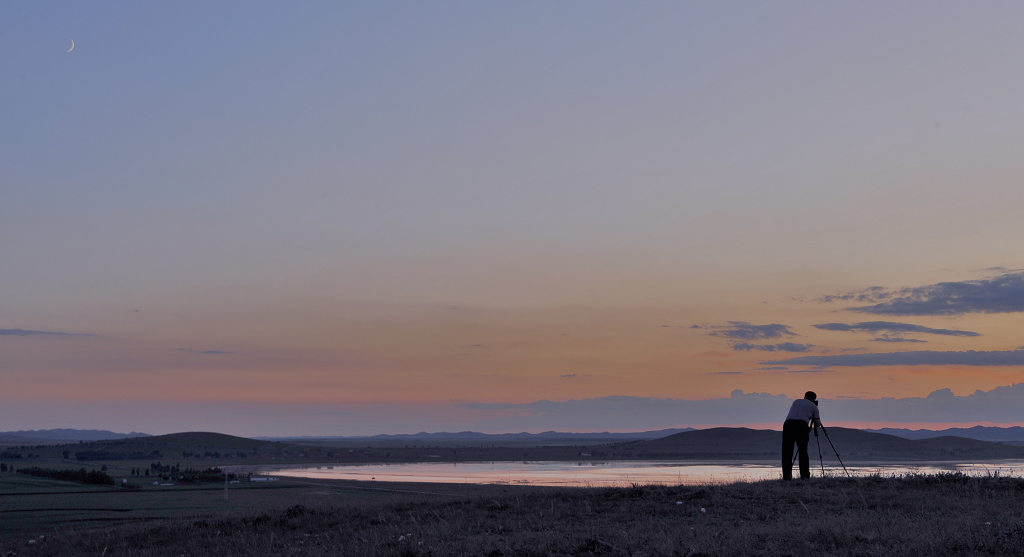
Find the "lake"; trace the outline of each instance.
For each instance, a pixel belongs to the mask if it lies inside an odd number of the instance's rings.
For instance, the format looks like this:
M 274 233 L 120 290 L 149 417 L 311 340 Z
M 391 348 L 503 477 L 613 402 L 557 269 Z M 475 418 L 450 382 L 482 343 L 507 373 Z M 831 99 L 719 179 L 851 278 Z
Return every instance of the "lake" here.
M 557 462 L 531 462 L 411 463 L 359 465 L 328 465 L 293 467 L 260 467 L 256 473 L 275 476 L 370 481 L 448 483 L 507 484 L 547 486 L 628 486 L 633 483 L 673 485 L 684 484 L 719 484 L 782 478 L 778 462 L 740 463 L 657 461 Z M 990 463 L 857 463 L 846 468 L 854 476 L 918 473 L 960 472 L 984 475 L 995 473 L 1005 476 L 1024 477 L 1024 461 Z M 837 465 L 825 465 L 825 475 L 844 476 L 844 470 Z M 821 477 L 822 471 L 820 466 L 812 469 L 812 477 Z

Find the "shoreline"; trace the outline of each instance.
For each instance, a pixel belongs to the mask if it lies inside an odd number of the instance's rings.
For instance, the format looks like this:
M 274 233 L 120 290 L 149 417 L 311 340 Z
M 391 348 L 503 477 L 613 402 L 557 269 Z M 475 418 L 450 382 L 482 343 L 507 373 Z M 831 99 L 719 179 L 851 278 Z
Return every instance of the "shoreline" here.
M 723 485 L 733 483 L 778 479 L 781 474 L 780 462 L 766 460 L 745 462 L 652 460 L 640 461 L 546 461 L 512 462 L 502 461 L 462 463 L 441 462 L 360 464 L 326 463 L 290 466 L 259 466 L 245 470 L 259 476 L 301 479 L 312 481 L 347 481 L 443 484 L 514 485 L 560 487 L 621 487 L 635 484 L 654 485 Z M 843 477 L 848 473 L 855 477 L 895 477 L 906 475 L 961 473 L 969 476 L 1024 477 L 1024 460 L 1008 460 L 1001 462 L 928 461 L 906 462 L 853 461 L 846 466 L 846 472 L 838 462 L 825 463 L 824 477 Z M 811 478 L 823 478 L 820 463 L 812 461 Z

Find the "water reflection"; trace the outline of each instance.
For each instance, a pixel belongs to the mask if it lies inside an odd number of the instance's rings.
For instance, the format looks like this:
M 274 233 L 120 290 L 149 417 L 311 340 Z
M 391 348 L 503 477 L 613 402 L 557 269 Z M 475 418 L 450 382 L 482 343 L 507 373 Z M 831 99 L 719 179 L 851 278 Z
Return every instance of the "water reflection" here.
M 686 484 L 718 484 L 781 478 L 781 472 L 776 462 L 738 463 L 704 463 L 668 461 L 612 461 L 608 462 L 529 462 L 417 463 L 358 465 L 327 465 L 263 469 L 279 476 L 370 481 L 448 483 L 513 484 L 548 486 L 627 486 L 634 483 L 671 485 Z M 994 463 L 918 463 L 906 464 L 876 463 L 847 465 L 847 471 L 856 476 L 920 473 L 959 472 L 975 475 L 995 474 L 1019 477 L 1024 476 L 1024 461 Z M 826 465 L 824 474 L 830 476 L 844 476 L 842 467 Z M 822 477 L 821 467 L 812 470 L 812 477 Z

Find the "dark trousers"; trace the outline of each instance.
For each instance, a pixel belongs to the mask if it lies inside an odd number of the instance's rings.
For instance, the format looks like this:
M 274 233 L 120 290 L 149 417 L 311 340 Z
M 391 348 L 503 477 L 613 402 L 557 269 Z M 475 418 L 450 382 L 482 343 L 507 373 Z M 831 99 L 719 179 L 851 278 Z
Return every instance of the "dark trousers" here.
M 782 464 L 783 480 L 792 480 L 793 448 L 795 443 L 798 450 L 800 476 L 802 480 L 810 478 L 808 447 L 810 428 L 807 423 L 799 420 L 785 420 L 783 430 Z

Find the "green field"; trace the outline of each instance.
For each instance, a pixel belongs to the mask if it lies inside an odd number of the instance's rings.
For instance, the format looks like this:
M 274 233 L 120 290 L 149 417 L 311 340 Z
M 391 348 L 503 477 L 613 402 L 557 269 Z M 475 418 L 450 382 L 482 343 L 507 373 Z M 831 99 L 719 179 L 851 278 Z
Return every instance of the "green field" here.
M 147 487 L 138 491 L 131 491 L 118 487 L 89 486 L 66 482 L 28 477 L 15 474 L 3 474 L 0 478 L 0 530 L 5 535 L 44 534 L 58 530 L 95 527 L 114 523 L 135 522 L 174 517 L 217 515 L 237 510 L 249 511 L 263 504 L 290 503 L 302 500 L 303 494 L 312 491 L 312 487 L 283 482 L 273 486 L 232 484 L 226 501 L 222 485 L 200 486 Z
M 26 539 L 40 535 L 81 531 L 119 525 L 155 522 L 167 519 L 195 519 L 245 515 L 271 512 L 296 505 L 319 505 L 325 502 L 352 504 L 383 501 L 405 496 L 462 497 L 474 491 L 479 486 L 456 486 L 452 489 L 445 486 L 409 484 L 376 484 L 369 486 L 354 483 L 322 482 L 283 478 L 274 482 L 242 482 L 229 485 L 226 494 L 223 484 L 196 486 L 143 487 L 139 490 L 90 486 L 3 473 L 0 477 L 0 540 Z

